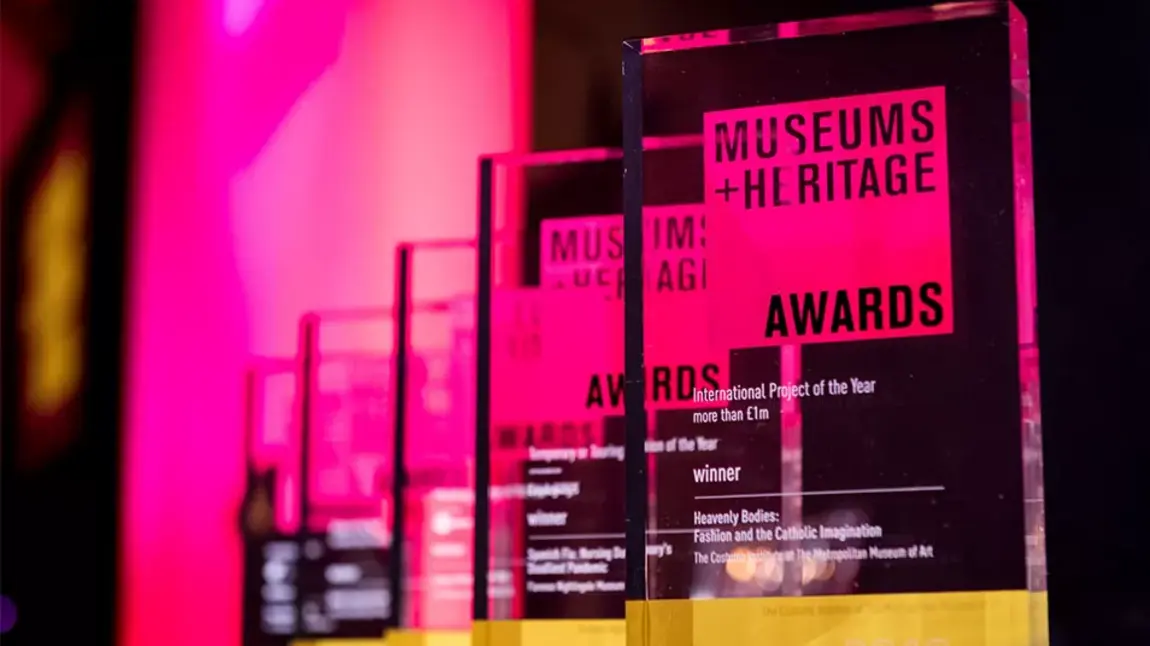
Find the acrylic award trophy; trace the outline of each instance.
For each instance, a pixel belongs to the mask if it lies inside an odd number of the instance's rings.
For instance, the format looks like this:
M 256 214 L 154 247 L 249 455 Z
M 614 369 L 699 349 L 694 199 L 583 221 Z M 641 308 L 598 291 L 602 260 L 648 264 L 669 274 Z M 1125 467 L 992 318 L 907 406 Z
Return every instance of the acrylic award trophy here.
M 1025 20 L 1011 4 L 979 2 L 632 41 L 624 45 L 628 644 L 638 645 L 919 646 L 1018 646 L 1046 643 L 1041 458 Z M 663 280 L 664 249 L 683 242 L 651 217 L 651 195 L 694 185 L 705 212 L 705 301 L 687 312 L 673 304 Z M 652 162 L 653 146 L 669 137 L 701 140 L 694 180 Z M 682 370 L 690 406 L 668 408 L 655 398 L 669 391 L 675 396 Z
M 245 378 L 245 418 L 244 431 L 246 475 L 245 492 L 239 519 L 244 546 L 242 644 L 246 646 L 287 646 L 296 630 L 296 567 L 299 549 L 295 537 L 298 520 L 291 489 L 298 480 L 299 447 L 295 414 L 298 362 L 294 359 L 259 358 L 253 361 Z
M 300 322 L 301 394 L 299 409 L 301 452 L 298 500 L 300 512 L 297 610 L 298 620 L 297 638 L 381 638 L 392 620 L 393 612 L 390 554 L 394 524 L 392 507 L 393 423 L 394 321 L 390 310 L 354 310 L 306 314 Z
M 394 515 L 403 520 L 391 548 L 396 625 L 386 634 L 389 645 L 408 646 L 469 644 L 470 638 L 472 578 L 474 427 L 474 300 L 475 241 L 437 241 L 399 244 L 396 254 L 396 310 L 395 455 L 402 456 L 393 478 Z
M 478 646 L 572 643 L 621 645 L 624 641 L 624 492 L 622 380 L 622 153 L 614 148 L 486 157 L 480 162 L 477 337 L 477 435 L 476 556 L 473 642 Z

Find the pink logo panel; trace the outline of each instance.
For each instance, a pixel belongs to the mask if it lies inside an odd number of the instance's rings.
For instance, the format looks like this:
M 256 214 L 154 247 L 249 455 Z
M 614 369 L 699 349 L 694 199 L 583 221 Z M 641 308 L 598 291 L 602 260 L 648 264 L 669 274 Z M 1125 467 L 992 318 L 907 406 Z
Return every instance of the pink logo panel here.
M 649 404 L 655 408 L 668 409 L 698 406 L 691 400 L 695 388 L 719 388 L 727 382 L 728 345 L 713 346 L 700 330 L 706 330 L 708 298 L 705 213 L 702 204 L 650 207 L 644 212 L 645 353 Z M 541 282 L 545 290 L 563 294 L 563 299 L 580 301 L 584 317 L 597 310 L 608 323 L 601 338 L 591 339 L 589 327 L 579 331 L 584 341 L 572 350 L 604 360 L 601 366 L 584 374 L 582 390 L 586 407 L 602 414 L 621 414 L 624 370 L 623 221 L 620 214 L 548 220 L 543 221 L 540 250 Z M 569 358 L 570 366 L 585 359 Z M 586 348 L 603 348 L 606 352 L 590 351 Z
M 708 220 L 707 259 L 714 293 L 708 313 L 711 338 L 733 348 L 946 334 L 953 331 L 945 91 L 941 86 L 921 89 L 711 112 L 705 115 L 704 146 Z

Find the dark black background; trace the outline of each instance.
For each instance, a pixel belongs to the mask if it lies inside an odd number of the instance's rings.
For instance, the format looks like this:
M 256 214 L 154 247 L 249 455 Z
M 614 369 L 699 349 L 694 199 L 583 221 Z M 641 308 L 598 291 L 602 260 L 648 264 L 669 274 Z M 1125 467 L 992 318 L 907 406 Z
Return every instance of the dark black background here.
M 2 542 L 1 590 L 18 604 L 17 626 L 5 639 L 44 644 L 84 643 L 109 645 L 115 638 L 118 604 L 120 493 L 120 443 L 125 255 L 128 225 L 131 134 L 135 115 L 136 2 L 89 3 L 78 0 L 56 0 L 49 2 L 8 2 L 2 18 L 15 24 L 5 38 L 17 33 L 45 66 L 47 87 L 42 108 L 22 135 L 14 158 L 3 179 L 2 285 L 2 391 L 0 409 L 0 435 L 2 439 Z M 83 322 L 83 373 L 75 408 L 81 416 L 67 445 L 50 461 L 36 467 L 19 463 L 20 446 L 34 443 L 36 438 L 20 437 L 20 419 L 19 298 L 23 283 L 23 215 L 54 149 L 62 118 L 75 108 L 83 112 L 89 136 L 88 231 Z

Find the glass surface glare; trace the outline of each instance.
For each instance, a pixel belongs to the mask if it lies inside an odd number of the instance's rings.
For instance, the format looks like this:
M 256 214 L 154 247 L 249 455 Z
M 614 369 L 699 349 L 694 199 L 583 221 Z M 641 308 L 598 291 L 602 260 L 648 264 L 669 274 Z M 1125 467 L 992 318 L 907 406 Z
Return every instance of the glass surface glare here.
M 642 294 L 627 292 L 628 398 L 627 436 L 645 438 L 647 458 L 628 460 L 628 472 L 648 482 L 645 522 L 628 525 L 630 553 L 645 544 L 646 562 L 628 565 L 643 584 L 628 589 L 637 634 L 649 643 L 726 644 L 776 639 L 783 646 L 815 644 L 1017 645 L 1047 644 L 1041 444 L 1026 22 L 1007 2 L 964 2 L 895 11 L 635 40 L 624 44 L 627 271 L 642 269 Z M 667 277 L 668 249 L 698 251 L 671 259 L 672 270 L 690 259 L 700 278 L 690 291 Z M 660 164 L 658 141 L 693 139 L 692 156 Z M 657 212 L 692 213 L 697 226 L 656 227 Z

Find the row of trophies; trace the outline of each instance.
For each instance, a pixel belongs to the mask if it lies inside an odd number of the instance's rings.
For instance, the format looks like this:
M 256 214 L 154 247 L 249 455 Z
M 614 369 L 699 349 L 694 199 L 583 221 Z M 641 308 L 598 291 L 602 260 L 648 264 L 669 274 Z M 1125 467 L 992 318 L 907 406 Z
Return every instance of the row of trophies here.
M 283 643 L 294 637 L 378 637 L 389 631 L 454 629 L 495 644 L 512 624 L 519 640 L 672 643 L 884 644 L 1014 646 L 1046 643 L 1043 491 L 1025 19 L 1009 3 L 982 1 L 626 42 L 624 49 L 624 147 L 488 156 L 480 160 L 477 239 L 399 246 L 394 307 L 387 311 L 315 313 L 303 318 L 297 357 L 259 362 L 250 376 L 249 493 L 245 505 L 245 643 Z M 474 275 L 474 290 L 423 297 L 420 277 L 445 275 L 451 263 Z

